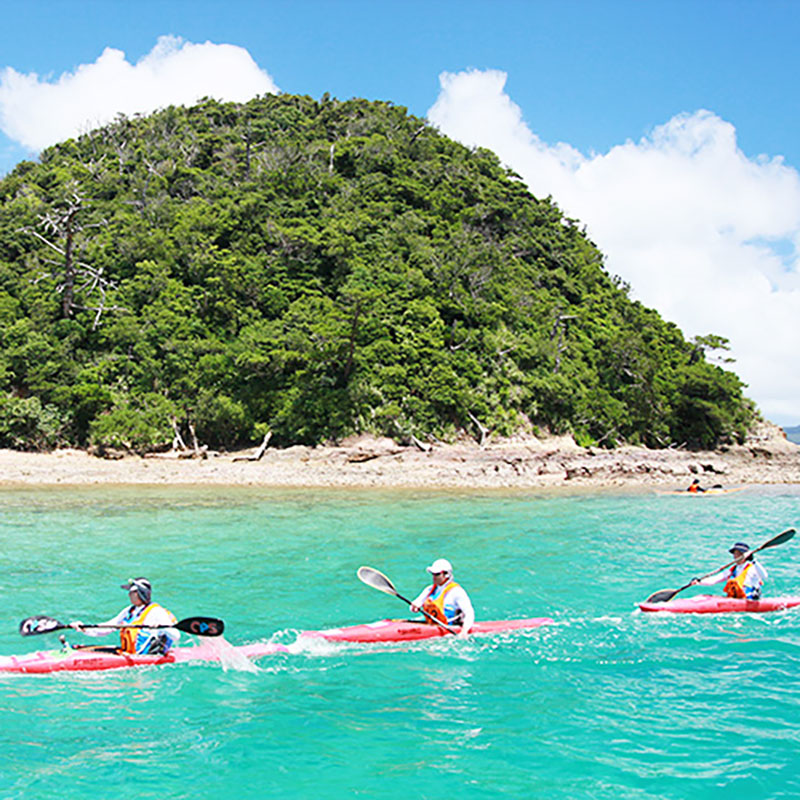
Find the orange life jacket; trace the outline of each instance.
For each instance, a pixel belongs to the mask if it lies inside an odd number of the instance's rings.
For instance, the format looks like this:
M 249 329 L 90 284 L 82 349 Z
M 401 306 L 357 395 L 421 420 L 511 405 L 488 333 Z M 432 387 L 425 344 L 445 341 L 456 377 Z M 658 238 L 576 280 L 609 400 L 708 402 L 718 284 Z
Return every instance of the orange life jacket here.
M 745 579 L 750 569 L 753 568 L 753 563 L 750 561 L 738 575 L 729 579 L 726 583 L 724 589 L 725 593 L 729 597 L 741 599 L 746 599 L 746 594 L 744 588 Z
M 143 629 L 139 626 L 134 628 L 125 628 L 120 631 L 120 651 L 130 653 L 137 653 L 136 649 L 137 639 Z M 151 603 L 143 608 L 140 613 L 137 614 L 134 608 L 122 624 L 143 625 L 147 616 L 155 609 L 162 607 L 156 603 Z
M 444 603 L 446 595 L 454 588 L 459 588 L 460 585 L 451 580 L 441 588 L 441 590 L 434 600 L 429 596 L 423 603 L 422 609 L 433 617 L 443 623 L 448 624 L 444 608 Z M 435 585 L 432 591 L 435 591 Z

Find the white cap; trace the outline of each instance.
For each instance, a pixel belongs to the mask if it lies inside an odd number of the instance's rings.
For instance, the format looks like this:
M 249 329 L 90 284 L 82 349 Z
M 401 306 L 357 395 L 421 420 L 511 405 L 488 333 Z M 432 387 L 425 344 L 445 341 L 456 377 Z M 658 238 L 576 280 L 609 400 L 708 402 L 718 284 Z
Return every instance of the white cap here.
M 447 572 L 452 574 L 452 565 L 447 559 L 439 558 L 434 561 L 431 565 L 426 568 L 426 571 L 432 574 L 443 572 Z

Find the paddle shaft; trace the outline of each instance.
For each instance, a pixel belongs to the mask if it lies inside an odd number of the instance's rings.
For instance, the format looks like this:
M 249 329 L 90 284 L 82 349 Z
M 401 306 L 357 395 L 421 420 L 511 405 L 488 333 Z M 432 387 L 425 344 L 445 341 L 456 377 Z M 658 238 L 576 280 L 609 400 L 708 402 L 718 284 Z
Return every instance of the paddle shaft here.
M 182 620 L 173 625 L 147 625 L 141 624 L 119 625 L 93 624 L 86 624 L 82 623 L 77 627 L 80 629 L 90 628 L 95 629 L 121 630 L 138 628 L 157 629 L 171 629 L 185 630 L 181 626 Z M 63 625 L 53 629 L 54 630 L 68 629 L 73 627 L 70 625 Z

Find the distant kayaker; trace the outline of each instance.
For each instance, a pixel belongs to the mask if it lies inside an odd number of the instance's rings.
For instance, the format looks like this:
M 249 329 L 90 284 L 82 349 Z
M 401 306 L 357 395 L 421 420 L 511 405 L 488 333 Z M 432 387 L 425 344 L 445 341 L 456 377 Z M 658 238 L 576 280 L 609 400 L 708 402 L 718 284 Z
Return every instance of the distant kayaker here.
M 475 621 L 475 613 L 471 602 L 465 590 L 452 579 L 453 571 L 448 559 L 438 558 L 425 570 L 432 575 L 433 584 L 425 589 L 421 593 L 410 605 L 411 612 L 416 613 L 422 610 L 449 626 L 461 626 L 460 637 L 466 637 Z
M 177 622 L 175 616 L 159 604 L 152 602 L 152 587 L 150 581 L 142 577 L 128 579 L 127 583 L 120 586 L 128 591 L 131 604 L 123 609 L 116 616 L 101 624 L 112 626 L 139 625 L 146 623 L 156 626 L 171 625 Z M 173 628 L 155 628 L 133 627 L 120 629 L 120 651 L 139 654 L 164 654 L 174 647 L 180 636 L 180 632 Z M 72 621 L 70 626 L 90 636 L 103 636 L 113 632 L 107 629 L 85 628 L 80 621 Z
M 700 484 L 699 479 L 694 479 L 691 484 L 686 490 L 687 492 L 694 493 L 701 493 L 706 491 Z
M 696 578 L 691 581 L 691 585 L 698 585 L 709 586 L 725 582 L 724 590 L 726 595 L 733 598 L 756 600 L 760 599 L 762 586 L 768 575 L 764 567 L 751 555 L 747 555 L 750 549 L 747 543 L 737 542 L 729 551 L 733 556 L 736 562 L 731 568 L 701 580 Z

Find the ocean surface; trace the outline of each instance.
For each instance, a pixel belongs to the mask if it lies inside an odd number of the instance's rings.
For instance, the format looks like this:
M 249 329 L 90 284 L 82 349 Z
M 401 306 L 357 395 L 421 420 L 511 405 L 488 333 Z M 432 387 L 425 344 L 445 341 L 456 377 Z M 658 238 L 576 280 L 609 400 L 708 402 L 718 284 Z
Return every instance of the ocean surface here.
M 482 619 L 553 616 L 551 627 L 480 638 L 385 645 L 318 645 L 260 659 L 255 673 L 198 662 L 102 672 L 43 675 L 0 675 L 0 799 L 13 798 L 231 798 L 549 798 L 667 799 L 796 798 L 800 795 L 800 610 L 761 615 L 655 615 L 638 613 L 634 604 L 659 588 L 674 588 L 729 561 L 727 548 L 738 539 L 756 546 L 789 527 L 800 527 L 800 487 L 753 487 L 729 496 L 686 498 L 646 493 L 476 493 L 170 488 L 32 489 L 0 492 L 0 656 L 59 646 L 55 634 L 23 638 L 16 632 L 20 619 L 35 614 L 97 622 L 109 618 L 126 603 L 120 584 L 132 576 L 147 575 L 154 585 L 154 597 L 181 618 L 198 614 L 222 617 L 232 645 L 267 640 L 292 644 L 300 631 L 408 615 L 403 602 L 359 583 L 355 570 L 365 564 L 385 572 L 404 596 L 415 596 L 426 584 L 425 566 L 437 557 L 448 557 Z M 770 574 L 767 595 L 800 594 L 800 536 L 760 555 Z

